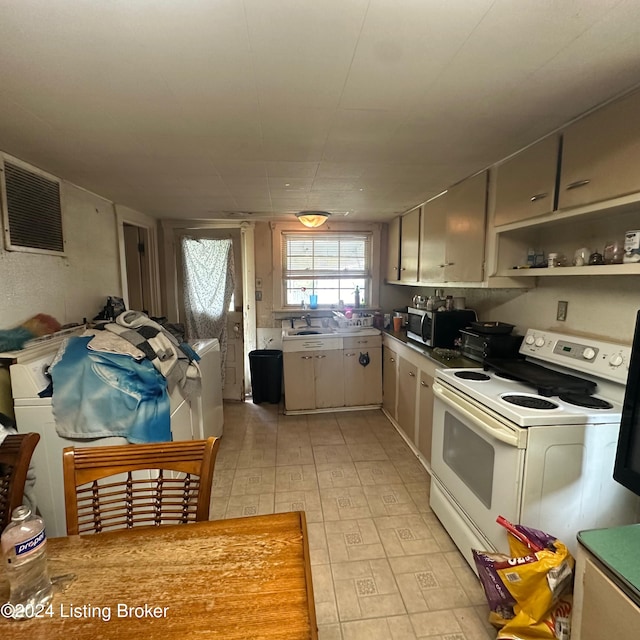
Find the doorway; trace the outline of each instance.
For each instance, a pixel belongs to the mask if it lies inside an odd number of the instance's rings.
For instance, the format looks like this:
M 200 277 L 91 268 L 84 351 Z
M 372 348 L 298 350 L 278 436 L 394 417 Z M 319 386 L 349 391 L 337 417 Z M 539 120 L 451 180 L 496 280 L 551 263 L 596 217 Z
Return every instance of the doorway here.
M 187 338 L 217 338 L 220 342 L 224 365 L 223 376 L 223 400 L 244 400 L 245 389 L 244 360 L 243 295 L 242 247 L 240 229 L 175 229 L 175 234 L 178 312 L 182 322 L 187 326 Z M 226 249 L 232 247 L 233 262 L 227 267 Z M 223 294 L 227 289 L 227 280 L 233 278 L 233 287 L 225 299 Z

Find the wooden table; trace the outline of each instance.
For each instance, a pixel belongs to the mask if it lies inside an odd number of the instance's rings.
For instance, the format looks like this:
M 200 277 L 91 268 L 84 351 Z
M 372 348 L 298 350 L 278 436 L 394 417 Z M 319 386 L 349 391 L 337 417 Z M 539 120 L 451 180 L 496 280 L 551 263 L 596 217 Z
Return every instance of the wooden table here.
M 101 534 L 49 539 L 48 544 L 49 571 L 53 577 L 71 573 L 76 575 L 62 592 L 56 591 L 49 611 L 43 618 L 18 621 L 0 617 L 0 638 L 33 640 L 134 639 L 138 640 L 239 639 L 316 639 L 317 634 L 305 517 L 303 512 L 288 513 L 152 528 L 141 528 Z M 0 571 L 0 604 L 8 601 L 8 582 Z

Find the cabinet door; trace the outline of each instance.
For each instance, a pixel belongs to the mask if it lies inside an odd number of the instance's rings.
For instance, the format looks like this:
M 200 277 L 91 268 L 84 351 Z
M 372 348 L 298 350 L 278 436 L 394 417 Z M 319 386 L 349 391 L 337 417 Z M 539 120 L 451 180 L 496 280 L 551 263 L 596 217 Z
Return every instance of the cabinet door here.
M 400 239 L 400 216 L 392 220 L 388 226 L 387 259 L 387 263 L 386 278 L 388 282 L 395 282 L 399 279 Z
M 400 280 L 403 282 L 417 282 L 418 278 L 418 269 L 420 226 L 420 208 L 417 208 L 402 217 L 401 229 L 400 258 Z
M 285 407 L 289 410 L 315 409 L 315 389 L 314 358 L 315 352 L 308 351 L 306 352 L 284 352 L 283 359 L 285 394 Z
M 431 452 L 433 404 L 434 399 L 433 392 L 433 377 L 421 370 L 418 394 L 418 419 L 417 424 L 418 434 L 416 443 L 419 450 L 423 455 L 430 465 L 431 459 Z
M 553 211 L 559 147 L 559 136 L 552 135 L 531 146 L 495 169 L 496 185 L 496 199 L 493 225 L 497 226 L 528 219 Z
M 576 574 L 576 582 L 581 579 L 581 584 L 576 584 L 576 607 L 581 613 L 580 620 L 576 622 L 577 632 L 575 636 L 577 640 L 601 640 L 605 638 L 615 638 L 619 640 L 632 640 L 638 637 L 640 622 L 640 609 L 601 569 L 591 558 L 587 553 L 583 576 Z
M 417 367 L 402 357 L 399 357 L 398 374 L 398 397 L 397 420 L 398 424 L 411 441 L 415 444 L 415 426 L 417 386 Z
M 447 195 L 446 193 L 424 204 L 422 208 L 420 240 L 420 272 L 419 281 L 424 282 L 442 282 L 444 277 L 446 229 L 446 215 Z
M 640 119 L 638 115 L 640 108 L 640 92 L 636 92 L 608 105 L 567 127 L 563 135 L 563 144 L 558 208 L 562 209 L 584 205 L 640 191 L 640 175 L 637 168 L 640 163 Z
M 344 350 L 344 372 L 345 406 L 354 406 L 379 405 L 382 401 L 382 351 L 380 347 L 366 348 L 360 349 L 352 348 Z M 367 354 L 370 362 L 364 367 L 360 362 L 360 354 Z
M 328 350 L 323 351 L 314 352 L 315 392 L 315 408 L 322 408 L 341 407 L 345 405 L 344 373 L 343 372 L 343 350 Z
M 446 242 L 445 281 L 468 282 L 482 281 L 485 241 L 486 195 L 487 179 L 487 172 L 484 171 L 452 187 L 447 193 Z
M 396 399 L 397 377 L 397 354 L 387 346 L 383 346 L 383 407 L 392 418 L 396 418 Z

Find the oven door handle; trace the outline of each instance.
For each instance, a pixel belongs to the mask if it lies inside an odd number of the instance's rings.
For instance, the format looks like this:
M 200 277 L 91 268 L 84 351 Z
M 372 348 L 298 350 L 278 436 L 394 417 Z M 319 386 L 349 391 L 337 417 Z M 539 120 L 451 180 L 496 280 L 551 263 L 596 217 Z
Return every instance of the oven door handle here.
M 438 384 L 433 384 L 433 391 L 443 402 L 463 415 L 478 428 L 492 437 L 506 444 L 517 448 L 519 444 L 518 436 L 491 416 L 486 414 L 473 411 L 474 407 L 472 405 L 468 405 L 472 410 L 467 409 L 463 404 L 468 404 Z

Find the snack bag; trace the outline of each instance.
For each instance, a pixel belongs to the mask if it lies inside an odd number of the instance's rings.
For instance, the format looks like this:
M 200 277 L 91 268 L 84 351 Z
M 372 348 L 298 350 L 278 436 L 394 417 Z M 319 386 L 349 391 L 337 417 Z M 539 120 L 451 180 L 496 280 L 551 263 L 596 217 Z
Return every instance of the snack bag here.
M 571 603 L 569 598 L 560 598 L 571 589 L 574 560 L 563 543 L 541 531 L 519 525 L 513 525 L 499 516 L 498 522 L 509 530 L 510 556 L 473 551 L 475 562 L 490 608 L 489 622 L 500 629 L 497 637 L 501 639 L 520 640 L 541 639 L 568 640 Z

